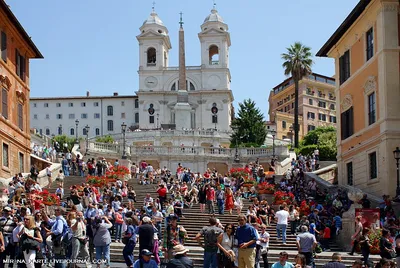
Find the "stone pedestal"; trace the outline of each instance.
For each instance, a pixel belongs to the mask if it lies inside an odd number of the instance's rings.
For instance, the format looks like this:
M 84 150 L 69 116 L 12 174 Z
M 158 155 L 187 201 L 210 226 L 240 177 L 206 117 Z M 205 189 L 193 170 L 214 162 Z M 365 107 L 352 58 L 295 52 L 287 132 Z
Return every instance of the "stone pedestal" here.
M 126 167 L 130 172 L 131 166 L 131 160 L 127 159 L 120 159 L 119 161 L 119 165 L 122 166 Z M 129 175 L 125 176 L 125 180 L 129 180 L 131 179 L 131 175 L 129 172 Z
M 186 129 L 190 129 L 191 127 L 191 111 L 192 109 L 189 103 L 182 103 L 178 102 L 174 107 L 175 113 L 175 121 L 176 129 L 179 130 Z

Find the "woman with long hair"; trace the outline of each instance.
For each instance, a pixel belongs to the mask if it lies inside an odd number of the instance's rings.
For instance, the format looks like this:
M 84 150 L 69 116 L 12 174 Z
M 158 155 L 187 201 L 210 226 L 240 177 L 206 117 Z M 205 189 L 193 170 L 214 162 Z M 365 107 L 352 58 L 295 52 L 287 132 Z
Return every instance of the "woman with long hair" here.
M 294 264 L 295 268 L 305 268 L 306 266 L 306 259 L 305 255 L 301 254 L 297 254 L 295 257 L 295 261 Z
M 198 198 L 200 205 L 200 212 L 203 213 L 205 212 L 206 196 L 206 184 L 204 184 L 200 189 L 198 194 Z
M 228 186 L 226 186 L 225 189 L 225 209 L 228 210 L 230 215 L 232 215 L 232 210 L 234 207 L 233 193 L 230 187 Z
M 299 212 L 295 209 L 294 205 L 290 205 L 289 208 L 289 218 L 291 229 L 291 233 L 293 236 L 296 232 L 297 223 L 299 219 Z
M 383 229 L 382 232 L 382 236 L 380 240 L 380 255 L 382 258 L 389 259 L 389 260 L 393 258 L 392 256 L 394 255 L 393 253 L 395 252 L 392 244 L 389 239 L 390 237 L 390 231 L 385 229 Z
M 234 266 L 235 254 L 233 250 L 234 248 L 234 240 L 235 228 L 233 224 L 227 224 L 225 227 L 224 232 L 218 236 L 217 243 L 218 248 L 220 249 L 218 266 L 220 267 L 218 268 L 233 268 Z
M 34 217 L 32 216 L 25 216 L 24 219 L 24 227 L 17 236 L 19 237 L 21 244 L 21 240 L 28 239 L 32 239 L 38 242 L 38 244 L 42 243 L 43 241 L 40 231 L 36 226 Z M 27 268 L 34 268 L 35 266 L 36 254 L 36 250 L 32 249 L 25 249 L 27 250 L 23 250 L 23 252 L 25 263 Z

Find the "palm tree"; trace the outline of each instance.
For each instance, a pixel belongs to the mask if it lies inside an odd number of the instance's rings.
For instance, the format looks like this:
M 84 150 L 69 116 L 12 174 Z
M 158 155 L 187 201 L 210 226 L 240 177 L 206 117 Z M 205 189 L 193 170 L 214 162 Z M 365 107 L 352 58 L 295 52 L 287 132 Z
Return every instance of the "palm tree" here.
M 294 144 L 295 148 L 298 148 L 299 142 L 299 125 L 298 121 L 299 111 L 299 81 L 303 79 L 303 77 L 307 76 L 312 73 L 311 68 L 313 63 L 312 59 L 311 48 L 308 47 L 299 42 L 296 42 L 287 49 L 287 53 L 281 54 L 281 57 L 284 61 L 283 65 L 285 75 L 291 75 L 295 85 L 295 100 L 294 127 L 294 136 L 295 134 Z

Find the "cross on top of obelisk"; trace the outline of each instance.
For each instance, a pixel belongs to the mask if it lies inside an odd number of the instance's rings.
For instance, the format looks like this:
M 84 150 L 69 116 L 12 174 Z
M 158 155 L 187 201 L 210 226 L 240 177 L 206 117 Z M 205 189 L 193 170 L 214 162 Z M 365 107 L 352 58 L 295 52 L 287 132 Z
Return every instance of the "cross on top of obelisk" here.
M 180 14 L 180 22 L 179 23 L 181 28 L 183 28 L 183 23 L 184 25 L 183 18 L 183 12 L 178 13 Z
M 213 9 L 216 9 L 216 4 L 217 6 L 216 1 L 216 0 L 213 0 Z
M 155 11 L 155 7 L 156 3 L 154 0 L 152 3 L 152 6 L 153 4 L 152 8 L 153 14 Z

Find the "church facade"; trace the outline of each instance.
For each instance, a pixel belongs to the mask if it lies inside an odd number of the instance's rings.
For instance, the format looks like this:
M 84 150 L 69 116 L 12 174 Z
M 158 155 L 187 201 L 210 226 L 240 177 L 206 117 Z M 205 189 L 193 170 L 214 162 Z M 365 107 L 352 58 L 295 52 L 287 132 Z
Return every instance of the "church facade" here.
M 185 62 L 183 28 L 181 23 L 179 47 L 180 66 L 169 66 L 169 53 L 172 47 L 167 28 L 154 10 L 140 28 L 140 33 L 137 37 L 139 44 L 139 88 L 138 92 L 140 117 L 139 124 L 139 129 L 154 129 L 159 128 L 180 130 L 185 129 L 215 129 L 219 131 L 229 131 L 233 113 L 233 96 L 230 85 L 231 78 L 229 67 L 229 48 L 231 44 L 227 25 L 214 7 L 201 26 L 201 31 L 198 35 L 201 46 L 201 66 L 185 66 Z M 180 89 L 187 92 L 187 107 L 185 114 L 187 122 L 181 123 L 177 122 L 178 110 L 177 103 Z

